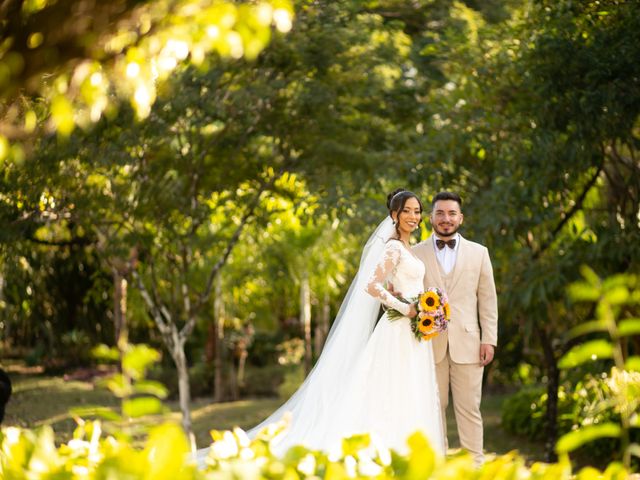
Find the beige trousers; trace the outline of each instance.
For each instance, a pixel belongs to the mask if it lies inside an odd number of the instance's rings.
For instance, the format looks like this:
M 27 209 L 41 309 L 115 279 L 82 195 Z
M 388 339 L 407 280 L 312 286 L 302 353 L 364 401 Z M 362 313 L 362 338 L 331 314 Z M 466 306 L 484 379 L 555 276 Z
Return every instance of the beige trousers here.
M 479 364 L 460 364 L 452 361 L 448 350 L 443 360 L 435 365 L 442 412 L 443 430 L 445 437 L 445 444 L 448 449 L 446 417 L 446 411 L 449 401 L 449 389 L 452 394 L 454 412 L 461 446 L 472 454 L 476 465 L 480 466 L 484 462 L 483 445 L 483 425 L 480 408 L 482 389 L 483 366 Z

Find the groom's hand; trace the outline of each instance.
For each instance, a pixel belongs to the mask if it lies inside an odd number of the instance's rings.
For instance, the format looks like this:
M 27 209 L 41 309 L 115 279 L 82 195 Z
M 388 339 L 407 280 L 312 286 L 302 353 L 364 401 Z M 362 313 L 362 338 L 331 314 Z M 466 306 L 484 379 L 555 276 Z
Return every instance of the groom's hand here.
M 486 366 L 493 360 L 494 356 L 494 346 L 489 344 L 480 344 L 480 362 L 482 366 Z

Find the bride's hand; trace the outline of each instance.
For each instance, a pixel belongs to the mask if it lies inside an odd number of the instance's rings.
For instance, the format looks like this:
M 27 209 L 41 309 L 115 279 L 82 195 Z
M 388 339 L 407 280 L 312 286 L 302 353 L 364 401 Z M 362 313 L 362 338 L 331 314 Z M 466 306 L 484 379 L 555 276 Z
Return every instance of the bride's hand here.
M 401 297 L 401 293 L 397 291 L 395 291 L 393 284 L 390 282 L 388 282 L 387 285 L 387 289 L 389 293 L 393 296 L 397 298 L 399 298 Z
M 410 310 L 407 316 L 410 318 L 413 318 L 417 316 L 418 314 L 415 303 L 410 305 Z

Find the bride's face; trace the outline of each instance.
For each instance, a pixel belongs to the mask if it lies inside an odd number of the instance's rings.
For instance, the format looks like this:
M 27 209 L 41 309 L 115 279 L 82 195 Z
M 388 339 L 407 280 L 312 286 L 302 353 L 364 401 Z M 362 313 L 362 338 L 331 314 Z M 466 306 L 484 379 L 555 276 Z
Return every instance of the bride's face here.
M 411 197 L 406 201 L 404 206 L 398 217 L 398 227 L 401 232 L 411 233 L 418 227 L 421 219 L 421 209 L 420 204 L 416 198 Z

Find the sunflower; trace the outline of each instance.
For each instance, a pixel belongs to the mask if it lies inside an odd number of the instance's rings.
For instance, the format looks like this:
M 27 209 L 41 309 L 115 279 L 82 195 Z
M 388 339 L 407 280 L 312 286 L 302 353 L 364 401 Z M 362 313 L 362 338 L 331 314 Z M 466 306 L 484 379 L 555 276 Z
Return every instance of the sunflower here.
M 440 301 L 439 296 L 436 292 L 432 291 L 425 291 L 420 297 L 419 302 L 422 310 L 427 311 L 434 310 L 440 305 Z
M 423 335 L 422 338 L 423 341 L 427 341 L 435 337 L 440 333 L 438 332 L 434 332 L 430 334 Z
M 435 318 L 429 315 L 421 314 L 419 317 L 418 325 L 418 329 L 420 333 L 424 334 L 428 334 L 433 330 L 435 323 Z
M 446 319 L 450 318 L 451 310 L 449 303 L 445 303 L 443 306 L 443 311 Z

